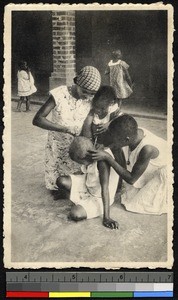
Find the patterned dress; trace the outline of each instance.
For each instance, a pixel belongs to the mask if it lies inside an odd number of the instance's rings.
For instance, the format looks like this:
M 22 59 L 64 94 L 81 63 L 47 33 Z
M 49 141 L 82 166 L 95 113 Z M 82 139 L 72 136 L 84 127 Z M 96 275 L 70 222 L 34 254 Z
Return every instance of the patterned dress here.
M 117 97 L 120 99 L 124 99 L 129 97 L 132 93 L 133 92 L 131 88 L 127 82 L 125 78 L 124 69 L 128 69 L 129 67 L 129 65 L 125 62 L 121 60 L 119 60 L 116 62 L 110 61 L 108 65 L 109 66 L 110 80 L 110 84 L 114 89 L 115 87 Z
M 69 147 L 74 137 L 67 133 L 58 132 L 54 131 L 48 131 L 48 139 L 46 147 L 45 172 L 45 178 L 46 188 L 52 190 L 57 189 L 56 180 L 60 175 L 79 174 L 81 173 L 81 165 L 71 160 L 68 153 Z M 91 104 L 92 99 L 80 100 L 82 99 L 77 100 L 71 95 L 70 90 L 67 86 L 60 86 L 60 87 L 53 89 L 50 93 L 53 97 L 55 101 L 56 105 L 52 111 L 52 122 L 65 126 L 74 130 L 76 135 L 79 135 L 81 131 L 83 123 L 86 117 L 90 110 Z

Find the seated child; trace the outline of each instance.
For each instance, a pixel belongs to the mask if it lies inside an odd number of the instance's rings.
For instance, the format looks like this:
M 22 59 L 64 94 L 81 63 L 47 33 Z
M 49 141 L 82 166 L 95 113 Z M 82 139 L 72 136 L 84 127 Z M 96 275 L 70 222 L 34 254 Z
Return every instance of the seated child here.
M 125 191 L 121 197 L 121 201 L 127 210 L 133 212 L 147 214 L 155 214 L 159 215 L 167 212 L 167 149 L 167 142 L 144 128 L 139 128 L 135 119 L 128 115 L 123 115 L 112 122 L 109 127 L 109 130 L 113 140 L 114 145 L 118 147 L 122 147 L 124 152 L 126 165 L 124 169 L 110 154 L 105 151 L 97 150 L 90 150 L 90 157 L 95 161 L 105 160 L 117 173 L 123 180 L 124 187 Z
M 78 175 L 62 176 L 58 178 L 56 183 L 60 190 L 66 190 L 66 197 L 68 198 L 75 204 L 72 208 L 70 214 L 71 219 L 78 221 L 85 219 L 89 219 L 94 218 L 98 216 L 103 215 L 103 225 L 109 228 L 114 229 L 118 229 L 118 223 L 110 218 L 110 210 L 109 206 L 113 204 L 114 200 L 115 193 L 117 188 L 118 176 L 114 170 L 109 167 L 107 163 L 102 161 L 98 162 L 92 162 L 88 155 L 88 151 L 94 149 L 93 144 L 91 140 L 85 137 L 76 137 L 72 143 L 70 147 L 69 154 L 71 159 L 81 164 L 83 164 L 82 167 L 83 175 Z M 110 149 L 108 152 L 112 156 Z
M 85 119 L 81 135 L 85 136 L 94 140 L 99 144 L 104 144 L 105 148 L 111 144 L 111 139 L 110 135 L 107 130 L 109 125 L 112 120 L 121 115 L 122 115 L 120 108 L 120 106 L 117 101 L 117 97 L 114 88 L 109 86 L 101 86 L 100 88 L 95 95 L 92 101 L 92 108 L 86 119 Z

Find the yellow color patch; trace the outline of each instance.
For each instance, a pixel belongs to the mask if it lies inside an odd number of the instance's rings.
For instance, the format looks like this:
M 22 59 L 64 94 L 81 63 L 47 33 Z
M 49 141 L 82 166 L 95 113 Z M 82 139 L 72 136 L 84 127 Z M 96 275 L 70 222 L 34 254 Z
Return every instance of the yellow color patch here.
M 70 298 L 74 297 L 72 298 L 86 297 L 90 297 L 91 295 L 91 293 L 89 292 L 49 292 L 49 298 L 68 298 L 72 297 Z

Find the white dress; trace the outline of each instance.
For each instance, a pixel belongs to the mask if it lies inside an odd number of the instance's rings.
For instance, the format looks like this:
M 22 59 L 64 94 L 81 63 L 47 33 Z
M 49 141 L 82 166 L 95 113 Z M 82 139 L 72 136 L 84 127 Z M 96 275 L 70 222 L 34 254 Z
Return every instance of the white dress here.
M 69 147 L 74 138 L 72 135 L 65 133 L 53 131 L 48 131 L 48 139 L 46 147 L 45 172 L 45 181 L 47 189 L 53 190 L 57 189 L 56 183 L 56 179 L 61 175 L 69 175 L 75 173 L 81 173 L 81 165 L 71 160 L 69 156 Z M 69 91 L 71 89 L 66 86 L 61 86 L 50 91 L 50 93 L 53 97 L 55 101 L 56 106 L 52 111 L 52 122 L 65 126 L 74 130 L 76 135 L 80 134 L 84 121 L 90 110 L 91 104 L 91 99 L 87 100 L 78 100 L 73 97 Z
M 124 147 L 123 149 L 125 156 L 127 162 L 129 160 L 130 164 L 126 168 L 131 172 L 133 167 L 142 148 L 146 145 L 150 145 L 154 146 L 159 150 L 159 154 L 157 158 L 151 159 L 148 166 L 145 171 L 137 181 L 132 186 L 124 181 L 123 186 L 124 193 L 121 197 L 121 202 L 125 207 L 129 211 L 146 214 L 155 214 L 159 215 L 167 212 L 167 167 L 166 169 L 167 161 L 167 142 L 161 138 L 158 137 L 146 129 L 142 128 L 144 132 L 144 137 L 137 147 L 129 154 L 128 147 Z
M 108 113 L 104 118 L 100 119 L 98 115 L 99 114 L 94 113 L 93 122 L 93 124 L 98 125 L 100 125 L 108 123 L 111 119 L 111 117 L 110 119 L 112 113 L 117 113 L 118 111 L 118 116 L 122 113 L 119 110 L 119 108 L 118 103 L 116 103 L 114 104 L 109 106 L 108 111 Z
M 21 70 L 22 71 L 18 71 L 17 75 L 18 81 L 18 96 L 22 97 L 29 96 L 36 92 L 37 90 L 34 84 L 34 79 L 30 71 L 28 72 Z

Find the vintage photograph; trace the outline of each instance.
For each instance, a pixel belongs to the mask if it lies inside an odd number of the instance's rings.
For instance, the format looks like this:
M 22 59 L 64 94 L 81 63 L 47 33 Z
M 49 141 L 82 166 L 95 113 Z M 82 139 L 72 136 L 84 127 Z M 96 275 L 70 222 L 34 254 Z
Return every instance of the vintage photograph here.
M 173 116 L 172 103 L 173 81 L 173 56 L 172 52 L 173 34 L 173 6 L 156 3 L 148 5 L 138 4 L 109 5 L 89 4 L 64 5 L 22 4 L 10 4 L 5 7 L 4 56 L 4 121 L 5 127 L 3 139 L 4 143 L 4 267 L 24 268 L 59 267 L 84 267 L 113 269 L 123 267 L 137 268 L 144 267 L 158 267 L 171 268 L 173 263 L 172 243 L 173 239 L 173 186 L 172 160 Z

